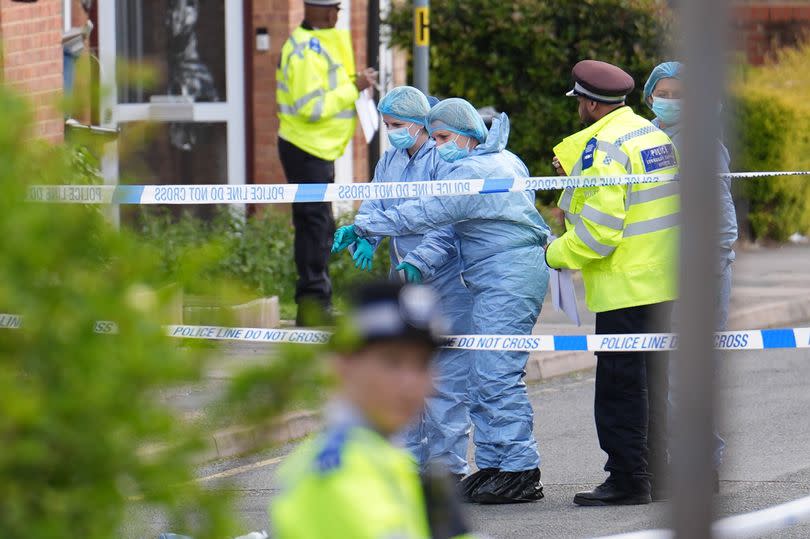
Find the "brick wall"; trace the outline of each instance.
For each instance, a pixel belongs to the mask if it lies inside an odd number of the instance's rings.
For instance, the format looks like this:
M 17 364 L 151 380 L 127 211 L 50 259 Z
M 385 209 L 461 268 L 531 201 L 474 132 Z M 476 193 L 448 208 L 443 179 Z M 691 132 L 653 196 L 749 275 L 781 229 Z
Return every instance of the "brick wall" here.
M 63 136 L 63 117 L 57 106 L 63 87 L 63 58 L 61 41 L 62 31 L 62 0 L 41 0 L 36 3 L 19 3 L 8 0 L 0 0 L 0 40 L 2 44 L 2 63 L 0 67 L 3 82 L 23 93 L 31 100 L 36 120 L 34 135 L 55 142 L 61 141 Z
M 252 180 L 256 183 L 281 183 L 285 181 L 277 151 L 278 119 L 276 115 L 275 82 L 275 70 L 280 58 L 280 52 L 288 36 L 303 18 L 303 4 L 296 0 L 253 0 L 252 26 L 250 30 L 251 39 L 255 39 L 256 28 L 266 27 L 270 33 L 271 47 L 269 52 L 255 52 L 255 43 L 251 43 L 253 49 L 252 66 L 246 64 L 246 69 L 252 69 L 253 75 L 252 87 L 253 107 L 253 116 L 247 120 L 252 124 L 254 159 L 253 167 L 254 173 Z
M 368 0 L 352 0 L 350 25 L 357 69 L 362 71 L 367 65 L 367 32 Z M 368 147 L 359 124 L 355 134 L 353 147 L 354 151 L 353 160 L 353 180 L 369 181 L 368 164 Z
M 303 20 L 304 13 L 302 0 L 252 0 L 252 14 L 245 14 L 252 19 L 252 25 L 249 29 L 251 40 L 255 40 L 256 29 L 262 27 L 267 28 L 271 39 L 271 48 L 269 52 L 257 52 L 253 41 L 252 61 L 246 67 L 253 70 L 252 95 L 253 99 L 252 131 L 253 135 L 254 173 L 252 180 L 256 183 L 283 183 L 285 179 L 277 151 L 278 120 L 276 114 L 275 90 L 276 86 L 275 71 L 279 61 L 281 49 L 289 35 Z M 366 49 L 366 0 L 353 0 L 351 18 L 353 44 L 358 68 L 365 67 Z M 354 164 L 355 178 L 367 180 L 367 147 L 359 131 L 355 136 Z
M 810 33 L 810 2 L 768 1 L 758 1 L 740 2 L 734 6 L 734 22 L 737 49 L 744 53 L 749 62 L 756 65 L 761 64 L 777 50 L 782 47 L 795 45 Z

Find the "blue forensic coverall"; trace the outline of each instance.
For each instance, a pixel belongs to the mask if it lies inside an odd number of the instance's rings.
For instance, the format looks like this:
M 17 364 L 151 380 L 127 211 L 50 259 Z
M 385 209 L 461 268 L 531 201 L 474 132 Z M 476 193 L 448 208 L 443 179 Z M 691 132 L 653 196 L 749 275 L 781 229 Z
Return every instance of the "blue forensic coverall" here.
M 534 192 L 526 192 L 415 199 L 404 202 L 392 210 L 370 212 L 355 218 L 355 228 L 361 236 L 387 235 L 396 236 L 428 231 L 452 224 L 459 239 L 464 281 L 473 298 L 471 334 L 530 335 L 537 320 L 548 284 L 548 269 L 545 263 L 543 249 L 550 231 L 534 206 Z M 479 468 L 493 468 L 509 472 L 525 471 L 539 467 L 540 460 L 533 432 L 533 414 L 523 379 L 528 352 L 492 351 L 475 351 L 471 355 L 468 386 L 471 418 L 475 428 L 476 463 Z M 503 113 L 494 120 L 485 142 L 476 147 L 469 156 L 452 163 L 445 179 L 528 177 L 528 170 L 518 157 L 506 150 L 509 133 L 509 120 Z
M 470 351 L 446 349 L 440 352 L 435 360 L 434 395 L 428 399 L 422 416 L 404 434 L 405 445 L 415 456 L 422 468 L 429 462 L 439 462 L 452 474 L 467 474 L 469 470 L 466 459 L 470 425 L 467 397 L 467 386 L 470 357 Z M 411 234 L 391 237 L 391 277 L 404 279 L 404 275 L 397 276 L 394 268 L 404 261 L 420 269 L 424 283 L 432 287 L 439 296 L 442 311 L 449 323 L 452 334 L 470 334 L 470 319 L 472 308 L 472 296 L 461 280 L 461 263 L 453 227 L 448 225 L 423 234 Z M 442 178 L 451 166 L 438 156 L 433 139 L 428 139 L 412 157 L 405 149 L 388 148 L 376 166 L 373 182 L 429 181 Z M 358 217 L 387 211 L 396 212 L 403 199 L 366 200 L 359 209 Z M 366 238 L 376 247 L 383 238 L 379 237 Z
M 718 256 L 716 274 L 718 280 L 716 302 L 716 331 L 724 331 L 727 326 L 732 280 L 732 265 L 736 257 L 733 246 L 738 237 L 738 230 L 736 212 L 731 191 L 731 179 L 725 178 L 721 182 L 717 236 L 718 242 Z M 722 142 L 718 140 L 718 162 L 717 167 L 719 173 L 730 173 L 730 154 Z M 715 431 L 715 447 L 713 457 L 715 468 L 719 468 L 723 460 L 725 448 L 725 442 L 719 434 Z M 680 132 L 680 123 L 663 129 L 680 152 L 682 139 Z M 675 376 L 670 376 L 670 404 L 673 408 L 677 406 L 677 395 L 681 392 Z M 659 123 L 656 118 L 653 122 L 658 127 Z

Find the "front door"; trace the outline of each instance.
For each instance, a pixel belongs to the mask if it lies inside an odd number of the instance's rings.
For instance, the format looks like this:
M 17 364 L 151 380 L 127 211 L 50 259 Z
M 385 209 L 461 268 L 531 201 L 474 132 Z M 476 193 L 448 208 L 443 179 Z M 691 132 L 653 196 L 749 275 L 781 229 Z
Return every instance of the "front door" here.
M 98 3 L 99 49 L 103 98 L 101 112 L 103 126 L 121 128 L 119 141 L 111 146 L 103 162 L 103 173 L 108 183 L 136 184 L 240 184 L 246 183 L 245 142 L 243 4 L 240 0 L 118 0 Z M 212 211 L 211 207 L 190 208 L 203 216 Z

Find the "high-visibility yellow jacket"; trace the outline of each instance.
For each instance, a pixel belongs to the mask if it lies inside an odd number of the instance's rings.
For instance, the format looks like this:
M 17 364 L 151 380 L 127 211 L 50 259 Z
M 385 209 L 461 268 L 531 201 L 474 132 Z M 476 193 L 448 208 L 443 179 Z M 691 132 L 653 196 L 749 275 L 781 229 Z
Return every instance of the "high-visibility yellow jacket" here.
M 379 434 L 363 426 L 335 428 L 306 442 L 293 453 L 281 468 L 278 477 L 282 491 L 270 504 L 271 526 L 278 539 L 381 539 L 385 538 L 424 539 L 430 536 L 426 507 L 416 464 L 410 455 L 394 446 Z
M 280 121 L 279 136 L 304 151 L 324 160 L 333 161 L 342 155 L 355 130 L 355 102 L 359 94 L 353 80 L 355 65 L 350 35 L 348 31 L 335 29 L 309 29 L 299 26 L 292 34 L 282 48 L 279 66 L 276 72 L 278 116 Z
M 546 258 L 552 268 L 581 269 L 585 284 L 587 306 L 594 313 L 673 300 L 677 295 L 677 246 L 679 230 L 679 199 L 677 182 L 654 183 L 570 189 L 564 191 L 558 203 L 566 216 L 566 232 L 547 247 Z M 553 151 L 569 175 L 677 174 L 677 152 L 667 135 L 626 106 L 612 112 L 591 126 L 563 140 Z

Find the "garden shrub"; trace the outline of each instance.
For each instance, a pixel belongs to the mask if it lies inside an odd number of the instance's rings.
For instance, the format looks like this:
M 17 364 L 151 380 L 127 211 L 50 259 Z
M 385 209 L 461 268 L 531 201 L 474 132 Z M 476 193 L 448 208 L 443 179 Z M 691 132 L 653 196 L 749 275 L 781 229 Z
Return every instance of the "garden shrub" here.
M 639 112 L 649 114 L 641 101 L 641 87 L 669 44 L 670 15 L 665 2 L 656 0 L 593 0 L 586 2 L 572 2 L 568 0 L 445 0 L 431 5 L 430 91 L 435 95 L 445 97 L 463 97 L 478 107 L 490 105 L 509 114 L 512 127 L 509 148 L 524 160 L 533 175 L 554 175 L 551 163 L 552 149 L 561 139 L 581 129 L 575 101 L 563 95 L 572 87 L 571 68 L 581 59 L 598 59 L 616 64 L 627 70 L 636 80 L 636 89 L 627 102 Z M 387 18 L 393 43 L 407 50 L 412 46 L 413 4 L 408 1 L 398 5 Z M 555 198 L 552 192 L 540 193 L 544 201 L 549 202 Z
M 810 43 L 798 49 L 786 49 L 779 54 L 774 63 L 748 69 L 733 86 L 733 93 L 736 134 L 732 163 L 736 170 L 751 171 L 810 170 L 810 72 L 806 67 L 810 60 Z M 794 233 L 810 234 L 810 180 L 806 177 L 780 177 L 746 180 L 738 190 L 747 201 L 748 211 L 747 217 L 755 239 L 759 238 L 782 241 Z
M 206 279 L 222 279 L 238 285 L 249 297 L 278 295 L 282 303 L 288 305 L 293 302 L 297 276 L 293 254 L 294 230 L 288 213 L 279 211 L 258 212 L 246 218 L 226 208 L 221 208 L 211 220 L 201 219 L 186 213 L 177 218 L 170 213 L 143 212 L 140 217 L 139 235 L 159 252 L 162 272 L 166 279 L 185 273 L 184 267 L 188 260 L 195 261 L 194 266 L 200 271 L 203 283 Z M 372 273 L 362 272 L 355 268 L 350 255 L 346 252 L 333 255 L 330 261 L 330 273 L 332 278 L 336 303 L 342 305 L 347 290 L 353 283 L 363 280 L 387 278 L 389 265 L 387 241 L 376 251 Z M 218 255 L 200 264 L 194 253 L 209 246 L 216 246 Z M 339 225 L 351 222 L 354 215 L 348 214 L 339 219 Z M 188 293 L 203 293 L 198 289 L 191 289 Z
M 205 358 L 193 347 L 180 347 L 164 333 L 161 323 L 169 297 L 160 291 L 156 252 L 134 240 L 131 234 L 114 230 L 95 207 L 24 202 L 28 184 L 93 182 L 92 162 L 66 146 L 55 146 L 33 139 L 33 119 L 26 102 L 0 87 L 0 181 L 4 187 L 0 203 L 0 236 L 4 237 L 0 265 L 0 312 L 23 316 L 18 329 L 0 329 L 0 516 L 1 536 L 8 539 L 81 537 L 91 539 L 118 537 L 122 529 L 138 528 L 131 520 L 136 505 L 147 505 L 151 515 L 165 516 L 167 525 L 202 538 L 219 538 L 233 535 L 227 494 L 198 485 L 192 479 L 206 435 L 199 426 L 183 423 L 156 395 L 167 388 L 200 380 Z M 98 334 L 95 329 L 112 327 L 99 321 L 115 321 L 117 334 Z

